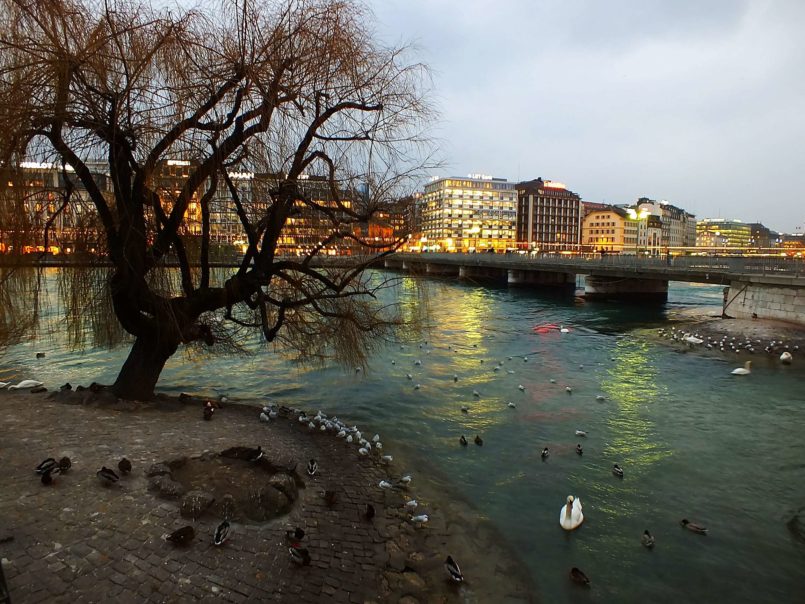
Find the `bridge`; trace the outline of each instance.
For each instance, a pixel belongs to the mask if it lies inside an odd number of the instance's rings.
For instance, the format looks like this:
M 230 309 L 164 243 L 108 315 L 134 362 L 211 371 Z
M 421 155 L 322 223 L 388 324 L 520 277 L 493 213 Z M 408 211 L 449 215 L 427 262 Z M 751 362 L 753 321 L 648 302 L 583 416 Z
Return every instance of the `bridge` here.
M 666 256 L 608 255 L 535 255 L 525 254 L 399 253 L 385 259 L 385 268 L 408 270 L 435 276 L 446 276 L 478 280 L 490 280 L 515 286 L 543 287 L 574 291 L 578 274 L 585 277 L 584 297 L 591 299 L 663 302 L 667 301 L 668 281 L 720 284 L 725 286 L 724 314 L 738 318 L 773 318 L 805 324 L 805 259 L 778 256 Z

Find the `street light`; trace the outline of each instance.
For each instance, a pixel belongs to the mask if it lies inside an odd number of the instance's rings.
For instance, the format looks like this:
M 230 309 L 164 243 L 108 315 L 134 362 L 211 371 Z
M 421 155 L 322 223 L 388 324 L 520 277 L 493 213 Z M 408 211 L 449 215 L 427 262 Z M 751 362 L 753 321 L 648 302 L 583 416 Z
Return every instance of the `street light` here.
M 635 255 L 639 254 L 638 253 L 640 234 L 640 224 L 646 217 L 650 215 L 650 211 L 644 208 L 637 210 L 634 208 L 627 208 L 627 212 L 629 219 L 635 221 L 635 223 L 637 230 L 635 242 Z M 624 241 L 625 239 L 625 232 L 624 234 Z

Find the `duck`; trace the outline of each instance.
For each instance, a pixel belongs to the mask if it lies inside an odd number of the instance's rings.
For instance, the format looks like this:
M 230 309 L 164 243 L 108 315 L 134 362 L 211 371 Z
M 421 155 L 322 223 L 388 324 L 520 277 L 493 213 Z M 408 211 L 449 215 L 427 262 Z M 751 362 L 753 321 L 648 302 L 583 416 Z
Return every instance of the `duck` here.
M 565 530 L 570 531 L 576 529 L 582 524 L 584 519 L 582 509 L 582 505 L 580 499 L 570 495 L 567 498 L 567 503 L 560 511 L 560 526 Z
M 128 474 L 131 472 L 132 466 L 131 462 L 127 458 L 123 457 L 118 463 L 118 467 L 119 471 L 123 474 Z
M 412 380 L 413 378 L 413 376 L 409 373 L 407 373 L 406 376 L 408 380 Z
M 680 523 L 682 527 L 687 529 L 692 532 L 703 535 L 707 535 L 708 529 L 702 526 L 691 522 L 686 519 L 682 519 Z
M 27 380 L 21 380 L 18 384 L 14 385 L 9 385 L 8 388 L 9 390 L 22 389 L 35 388 L 43 385 L 43 382 L 29 379 Z
M 259 461 L 263 458 L 264 454 L 260 445 L 255 449 L 250 451 L 247 460 L 250 462 L 254 463 Z
M 464 581 L 464 578 L 459 566 L 452 557 L 453 556 L 448 555 L 445 561 L 444 565 L 447 572 L 451 580 L 458 583 Z
M 119 476 L 112 470 L 104 466 L 96 472 L 96 474 L 103 484 L 107 486 L 119 482 Z
M 581 443 L 577 444 L 576 449 L 575 449 L 577 454 L 581 456 L 582 454 L 583 456 L 583 449 Z
M 41 477 L 41 481 L 43 485 L 47 486 L 52 484 L 53 480 L 52 473 L 54 472 L 58 473 L 58 468 L 52 468 L 42 473 Z
M 623 469 L 618 465 L 620 464 L 614 463 L 612 469 L 612 474 L 616 476 L 617 477 L 622 478 L 624 477 L 624 473 Z
M 586 586 L 590 586 L 590 581 L 583 571 L 576 567 L 572 567 L 569 573 L 569 577 L 571 581 L 580 585 Z
M 480 393 L 476 390 L 473 390 L 472 395 L 477 398 L 481 397 L 480 396 Z
M 544 447 L 541 453 L 541 458 L 544 460 L 548 458 L 550 454 L 549 449 L 546 447 Z
M 744 367 L 733 369 L 731 373 L 733 375 L 747 375 L 751 373 L 751 361 L 745 361 Z
M 318 469 L 318 465 L 316 460 L 312 458 L 308 461 L 307 467 L 307 471 L 308 475 L 313 476 L 317 473 Z
M 466 405 L 462 405 L 460 408 L 461 412 L 464 413 L 468 413 L 469 409 L 470 408 Z
M 507 403 L 507 407 L 512 408 L 516 408 L 516 407 L 515 403 L 514 403 L 510 401 L 510 402 Z
M 465 436 L 463 435 L 461 435 L 459 441 L 462 446 L 467 446 L 468 444 L 468 442 Z
M 587 436 L 587 432 L 583 430 L 577 429 L 576 428 L 575 435 L 581 437 L 585 437 Z
M 479 436 L 481 435 L 476 435 L 474 439 L 474 443 L 479 446 L 483 446 L 483 439 Z
M 596 396 L 596 400 L 599 401 L 603 401 L 605 400 L 605 396 L 600 394 Z
M 189 525 L 180 528 L 170 533 L 163 534 L 162 539 L 167 542 L 171 542 L 175 545 L 186 545 L 195 538 L 195 529 Z
M 653 535 L 646 529 L 641 537 L 641 542 L 643 546 L 650 549 L 654 547 L 655 543 L 655 539 Z
M 307 549 L 298 547 L 292 546 L 288 548 L 291 559 L 291 561 L 298 565 L 304 566 L 308 566 L 311 562 L 311 558 Z
M 455 374 L 454 373 L 453 378 L 454 383 L 457 383 L 459 378 L 457 374 Z
M 365 519 L 370 521 L 375 517 L 376 513 L 376 511 L 374 507 L 371 503 L 367 503 L 365 509 L 364 513 L 364 517 Z
M 44 460 L 34 469 L 37 474 L 44 474 L 45 472 L 49 472 L 56 468 L 58 465 L 55 459 L 51 457 L 49 457 Z
M 214 546 L 221 546 L 228 540 L 230 531 L 230 525 L 229 521 L 225 519 L 217 527 L 214 533 L 213 542 Z
M 211 401 L 207 401 L 203 409 L 203 416 L 204 420 L 208 421 L 212 419 L 215 409 Z
M 784 351 L 780 356 L 779 358 L 782 363 L 787 365 L 792 363 L 793 358 L 792 357 L 791 353 L 787 351 Z
M 70 457 L 64 456 L 58 461 L 58 469 L 59 473 L 66 473 L 71 467 L 71 462 Z

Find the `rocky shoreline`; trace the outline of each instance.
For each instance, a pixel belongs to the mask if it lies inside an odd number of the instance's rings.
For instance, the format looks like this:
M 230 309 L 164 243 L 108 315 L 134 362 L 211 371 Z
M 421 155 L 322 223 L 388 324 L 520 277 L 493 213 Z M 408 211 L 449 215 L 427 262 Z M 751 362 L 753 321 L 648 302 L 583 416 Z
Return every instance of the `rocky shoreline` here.
M 805 325 L 770 319 L 744 319 L 724 318 L 711 307 L 696 307 L 674 312 L 669 315 L 667 327 L 651 330 L 654 337 L 682 350 L 694 350 L 705 354 L 737 356 L 749 359 L 756 357 L 760 359 L 766 358 L 771 361 L 777 361 L 783 352 L 789 352 L 793 357 L 793 365 L 797 365 L 797 357 L 805 354 Z M 684 339 L 687 335 L 703 341 L 700 343 L 693 343 Z
M 57 579 L 52 579 L 53 601 L 68 601 L 64 593 L 82 594 L 90 601 L 94 592 L 126 597 L 159 596 L 164 601 L 201 598 L 206 594 L 227 595 L 234 601 L 268 597 L 282 601 L 389 602 L 412 604 L 419 602 L 485 601 L 534 602 L 536 589 L 491 528 L 478 520 L 471 520 L 467 507 L 443 493 L 426 493 L 417 488 L 415 474 L 412 485 L 393 489 L 380 489 L 380 480 L 397 481 L 396 460 L 384 465 L 379 455 L 361 456 L 355 447 L 289 417 L 262 423 L 258 418 L 261 409 L 244 404 L 223 404 L 211 421 L 202 421 L 202 402 L 191 397 L 143 403 L 118 400 L 100 388 L 35 394 L 23 391 L 0 393 L 0 431 L 11 436 L 0 445 L 8 473 L 0 481 L 0 532 L 14 538 L 0 549 L 13 601 L 31 600 L 40 589 L 35 576 L 40 565 L 58 566 Z M 267 460 L 302 482 L 290 511 L 269 522 L 239 525 L 233 545 L 227 544 L 225 558 L 208 543 L 187 548 L 194 562 L 185 569 L 183 551 L 167 548 L 160 538 L 161 532 L 187 522 L 183 492 L 153 490 L 153 482 L 166 483 L 165 476 L 153 470 L 168 459 L 170 469 L 182 468 L 189 460 L 208 463 L 237 443 L 261 443 Z M 126 454 L 136 467 L 119 491 L 99 486 L 93 472 L 110 456 Z M 69 453 L 75 467 L 51 488 L 40 485 L 30 471 L 42 457 Z M 297 568 L 289 559 L 283 533 L 290 526 L 304 527 L 312 566 Z M 193 486 L 192 520 L 199 535 L 210 532 L 218 519 L 196 506 L 200 491 Z M 448 553 L 458 560 L 468 580 L 462 584 L 450 582 L 443 565 Z M 413 523 L 405 501 L 419 500 L 418 513 L 428 514 L 428 523 Z M 96 509 L 85 521 L 66 522 L 63 517 L 83 508 Z M 321 472 L 308 477 L 303 468 L 308 458 L 318 458 Z M 364 516 L 367 503 L 372 503 L 378 514 L 369 522 Z M 290 491 L 287 479 L 273 481 L 282 492 Z M 206 508 L 215 511 L 210 494 L 205 494 Z M 165 527 L 150 527 L 155 515 Z M 209 581 L 211 563 L 217 580 Z M 321 495 L 334 492 L 332 502 Z M 48 517 L 55 507 L 63 512 Z

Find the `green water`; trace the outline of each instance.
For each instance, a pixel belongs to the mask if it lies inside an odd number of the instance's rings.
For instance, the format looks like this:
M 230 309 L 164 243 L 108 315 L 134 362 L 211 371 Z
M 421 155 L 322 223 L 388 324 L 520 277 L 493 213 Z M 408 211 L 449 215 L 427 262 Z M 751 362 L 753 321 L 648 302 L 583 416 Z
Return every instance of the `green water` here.
M 672 286 L 669 304 L 661 309 L 584 303 L 527 292 L 434 281 L 430 288 L 431 326 L 424 341 L 396 343 L 377 353 L 366 372 L 300 368 L 266 351 L 247 358 L 226 358 L 202 362 L 176 356 L 164 372 L 159 388 L 167 393 L 200 392 L 258 401 L 267 397 L 287 405 L 322 410 L 358 424 L 365 432 L 382 434 L 386 451 L 403 457 L 415 480 L 448 497 L 459 496 L 473 507 L 466 513 L 488 519 L 499 531 L 500 538 L 519 555 L 534 578 L 543 602 L 805 602 L 805 547 L 785 525 L 805 503 L 805 357 L 786 368 L 773 359 L 754 358 L 751 376 L 733 377 L 729 370 L 743 364 L 742 357 L 715 357 L 681 352 L 651 338 L 652 328 L 667 322 L 669 312 L 687 305 L 720 305 L 721 288 L 689 285 Z M 58 336 L 10 347 L 0 359 L 0 381 L 12 376 L 41 379 L 49 385 L 112 381 L 127 350 L 69 352 Z M 558 527 L 559 512 L 569 493 L 582 499 L 586 522 L 570 534 Z M 593 580 L 589 591 L 569 583 L 566 573 L 577 565 Z M 678 523 L 684 517 L 710 528 L 706 538 L 683 530 Z M 535 333 L 532 327 L 548 323 L 570 327 L 570 333 Z M 648 527 L 658 542 L 651 552 L 640 545 L 640 535 Z M 458 445 L 459 435 L 483 436 L 484 447 Z M 618 462 L 626 473 L 621 481 L 609 471 Z M 547 445 L 552 455 L 544 462 L 539 453 Z M 475 565 L 484 552 L 467 552 Z M 575 429 L 587 430 L 587 438 L 575 437 Z M 581 458 L 574 451 L 579 441 L 585 449 Z

